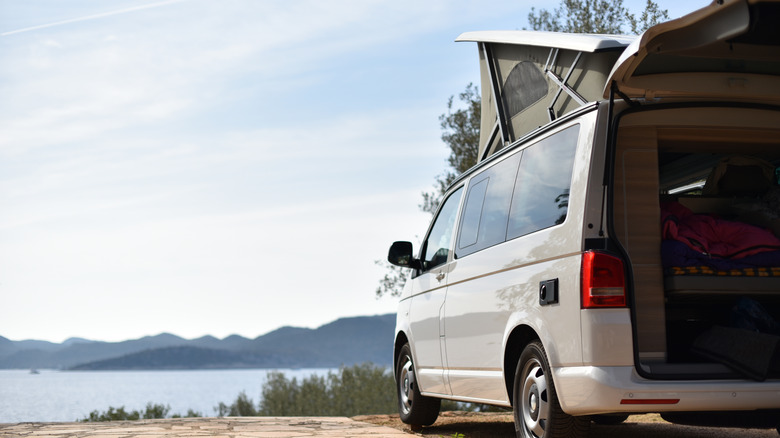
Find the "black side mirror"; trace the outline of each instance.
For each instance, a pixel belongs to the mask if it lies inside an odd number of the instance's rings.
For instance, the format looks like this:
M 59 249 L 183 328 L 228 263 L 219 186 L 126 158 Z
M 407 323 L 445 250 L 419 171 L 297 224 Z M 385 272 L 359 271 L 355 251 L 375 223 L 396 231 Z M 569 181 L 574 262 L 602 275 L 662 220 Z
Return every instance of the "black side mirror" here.
M 420 260 L 413 258 L 413 246 L 411 242 L 403 241 L 396 241 L 390 247 L 387 258 L 388 262 L 396 266 L 418 269 L 420 268 Z

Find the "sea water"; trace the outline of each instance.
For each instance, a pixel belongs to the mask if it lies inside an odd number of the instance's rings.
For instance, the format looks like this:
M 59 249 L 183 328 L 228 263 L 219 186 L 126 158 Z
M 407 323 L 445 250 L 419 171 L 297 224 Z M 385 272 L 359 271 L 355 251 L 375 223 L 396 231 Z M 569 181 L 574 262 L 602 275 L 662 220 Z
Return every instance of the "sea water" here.
M 169 416 L 175 414 L 186 415 L 189 409 L 206 416 L 214 416 L 220 402 L 230 406 L 242 391 L 257 405 L 260 401 L 262 387 L 270 370 L 260 369 L 237 370 L 120 371 L 71 371 L 39 370 L 36 375 L 29 370 L 0 370 L 0 423 L 35 422 L 66 422 L 75 421 L 88 417 L 90 412 L 97 410 L 104 413 L 110 407 L 124 407 L 126 411 L 137 410 L 143 412 L 148 402 L 170 406 Z M 297 378 L 299 382 L 304 378 L 314 374 L 324 376 L 336 369 L 314 369 L 280 370 L 288 379 Z

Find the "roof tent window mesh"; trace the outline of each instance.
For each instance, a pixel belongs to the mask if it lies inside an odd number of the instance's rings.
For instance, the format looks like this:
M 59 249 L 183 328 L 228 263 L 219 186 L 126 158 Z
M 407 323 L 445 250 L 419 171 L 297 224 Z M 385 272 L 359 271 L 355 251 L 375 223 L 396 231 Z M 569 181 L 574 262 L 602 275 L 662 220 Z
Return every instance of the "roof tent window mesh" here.
M 508 75 L 503 88 L 503 92 L 506 102 L 507 111 L 510 118 L 519 113 L 531 105 L 543 98 L 548 92 L 548 84 L 542 71 L 533 62 L 527 61 L 522 61 L 515 66 Z

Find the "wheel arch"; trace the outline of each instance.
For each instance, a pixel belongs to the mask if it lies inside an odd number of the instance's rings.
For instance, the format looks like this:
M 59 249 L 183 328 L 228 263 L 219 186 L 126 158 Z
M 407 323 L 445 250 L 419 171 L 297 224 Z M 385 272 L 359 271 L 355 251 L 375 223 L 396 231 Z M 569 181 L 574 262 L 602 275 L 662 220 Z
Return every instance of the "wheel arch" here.
M 408 337 L 406 335 L 403 331 L 399 331 L 396 335 L 394 346 L 394 349 L 392 361 L 393 367 L 392 366 L 394 378 L 398 379 L 396 375 L 397 372 L 398 358 L 401 348 L 407 343 L 409 343 Z
M 507 339 L 505 346 L 503 365 L 505 383 L 509 401 L 513 404 L 512 396 L 514 387 L 515 371 L 522 352 L 526 345 L 534 340 L 540 340 L 540 338 L 534 329 L 527 325 L 519 325 L 512 330 Z

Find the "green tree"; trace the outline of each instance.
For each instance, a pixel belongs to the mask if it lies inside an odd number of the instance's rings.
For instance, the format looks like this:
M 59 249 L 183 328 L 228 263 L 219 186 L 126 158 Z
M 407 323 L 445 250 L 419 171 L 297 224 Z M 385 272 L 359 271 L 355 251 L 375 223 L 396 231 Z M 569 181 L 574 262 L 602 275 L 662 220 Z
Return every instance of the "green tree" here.
M 181 414 L 177 413 L 172 415 L 171 418 L 195 418 L 204 417 L 204 415 L 200 412 L 196 411 L 192 409 L 188 409 L 186 415 L 182 416 Z
M 262 390 L 262 400 L 257 414 L 267 416 L 353 416 L 363 414 L 385 414 L 395 412 L 396 406 L 393 375 L 384 368 L 367 363 L 348 367 L 341 367 L 337 373 L 331 372 L 325 377 L 315 375 L 305 378 L 299 383 L 297 379 L 288 379 L 282 372 L 270 372 Z
M 254 402 L 248 397 L 244 391 L 241 391 L 236 400 L 229 406 L 221 402 L 218 405 L 215 409 L 219 417 L 230 416 L 257 416 L 258 414 L 257 410 L 254 405 Z
M 274 371 L 269 373 L 262 389 L 262 399 L 260 403 L 259 410 L 260 415 L 271 416 L 290 416 L 299 414 L 296 409 L 297 401 L 300 395 L 300 389 L 296 379 L 288 380 L 285 375 L 281 372 Z
M 392 265 L 384 260 L 378 260 L 374 263 L 385 268 L 385 275 L 379 280 L 379 284 L 375 291 L 376 297 L 378 299 L 385 295 L 395 297 L 399 296 L 406 282 L 406 279 L 409 274 L 409 269 Z
M 101 413 L 97 410 L 91 412 L 88 417 L 81 420 L 83 422 L 125 421 L 127 420 L 132 421 L 142 419 L 159 419 L 166 418 L 170 410 L 170 406 L 148 402 L 144 412 L 134 410 L 129 412 L 125 411 L 124 405 L 118 408 L 109 407 L 107 411 Z
M 419 207 L 424 211 L 434 215 L 444 193 L 451 183 L 462 173 L 477 164 L 480 131 L 481 113 L 481 96 L 477 87 L 470 83 L 458 96 L 462 106 L 457 109 L 454 105 L 454 96 L 450 97 L 447 104 L 447 112 L 439 117 L 442 134 L 441 138 L 451 151 L 447 159 L 448 167 L 444 173 L 435 178 L 435 191 L 422 193 L 423 200 Z
M 560 6 L 551 11 L 544 9 L 537 11 L 533 7 L 527 18 L 532 30 L 538 30 L 560 32 L 610 34 L 620 34 L 628 32 L 638 34 L 653 25 L 669 19 L 668 10 L 663 10 L 651 0 L 647 0 L 645 9 L 638 17 L 630 12 L 624 5 L 622 0 L 562 0 Z

